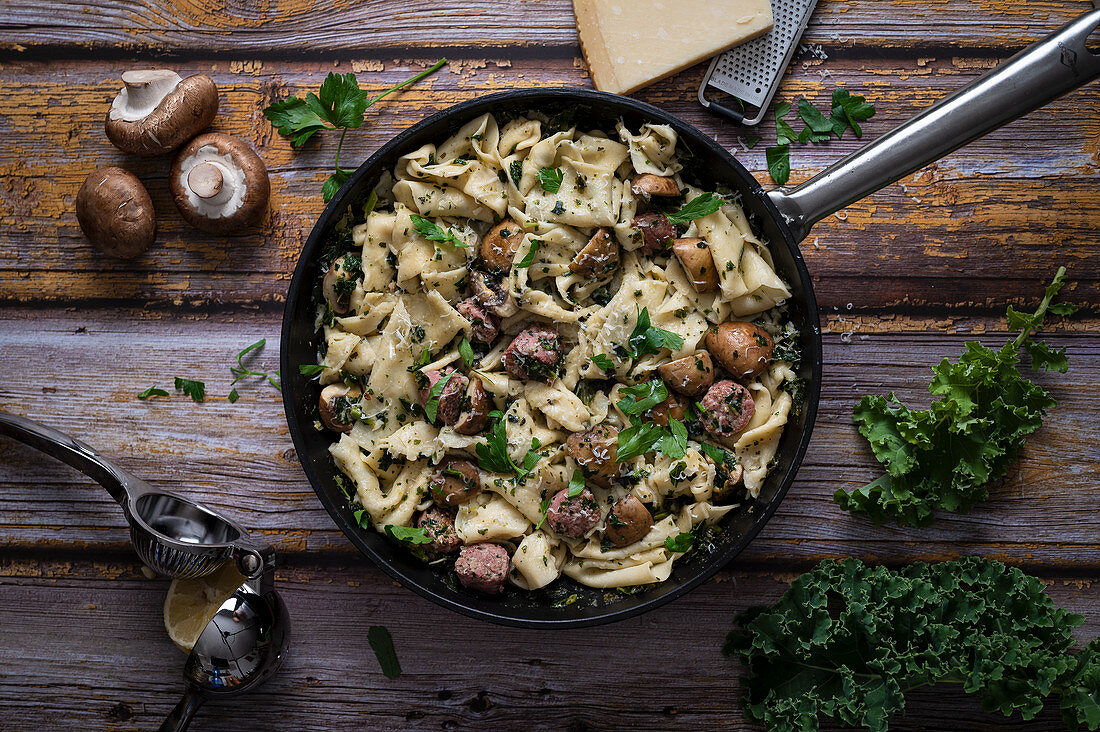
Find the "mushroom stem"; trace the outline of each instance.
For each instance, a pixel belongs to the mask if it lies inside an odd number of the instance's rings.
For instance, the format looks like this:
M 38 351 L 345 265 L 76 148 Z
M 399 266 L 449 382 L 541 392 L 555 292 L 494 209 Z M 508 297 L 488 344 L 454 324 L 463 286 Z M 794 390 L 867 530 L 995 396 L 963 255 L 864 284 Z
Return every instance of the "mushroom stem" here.
M 168 69 L 155 69 L 151 70 L 135 70 L 124 72 L 121 77 L 125 86 L 124 93 L 112 104 L 112 118 L 133 121 L 142 119 L 156 109 L 160 102 L 180 84 L 183 79 L 176 72 Z
M 210 199 L 222 191 L 225 180 L 220 167 L 210 162 L 196 164 L 189 172 L 187 179 L 188 186 L 195 195 L 203 199 Z

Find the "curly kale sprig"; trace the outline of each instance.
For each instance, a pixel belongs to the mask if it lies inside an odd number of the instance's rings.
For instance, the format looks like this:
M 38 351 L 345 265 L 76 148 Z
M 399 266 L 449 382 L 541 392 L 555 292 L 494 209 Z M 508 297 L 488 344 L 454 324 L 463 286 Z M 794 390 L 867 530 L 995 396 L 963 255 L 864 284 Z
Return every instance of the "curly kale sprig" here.
M 941 398 L 927 410 L 910 409 L 892 394 L 863 397 L 853 412 L 859 432 L 868 440 L 875 456 L 886 467 L 886 475 L 856 490 L 837 489 L 833 499 L 846 511 L 866 514 L 876 523 L 893 521 L 900 525 L 925 526 L 933 522 L 936 510 L 966 512 L 988 496 L 988 484 L 1004 477 L 1029 436 L 1041 427 L 1045 412 L 1056 404 L 1047 392 L 1023 376 L 1017 368 L 1021 347 L 1031 356 L 1032 367 L 1066 372 L 1068 365 L 1064 349 L 1054 349 L 1031 337 L 1041 326 L 1046 313 L 1067 316 L 1077 310 L 1072 304 L 1052 302 L 1065 282 L 1065 268 L 1060 268 L 1035 313 L 1029 314 L 1007 309 L 1008 326 L 1021 332 L 997 352 L 970 341 L 958 362 L 953 364 L 946 359 L 934 367 L 930 393 Z
M 794 581 L 776 605 L 751 609 L 737 618 L 738 627 L 729 636 L 722 652 L 739 658 L 747 668 L 745 708 L 749 716 L 771 730 L 818 730 L 819 716 L 877 731 L 887 730 L 890 717 L 905 710 L 905 692 L 920 686 L 946 682 L 962 684 L 965 693 L 978 694 L 987 710 L 1032 719 L 1042 709 L 1044 697 L 1058 695 L 1066 724 L 1096 730 L 1100 725 L 1100 638 L 1074 656 L 1072 632 L 1084 619 L 1055 606 L 1038 579 L 994 561 L 973 557 L 934 564 L 916 563 L 899 570 L 866 566 L 857 560 L 826 561 Z

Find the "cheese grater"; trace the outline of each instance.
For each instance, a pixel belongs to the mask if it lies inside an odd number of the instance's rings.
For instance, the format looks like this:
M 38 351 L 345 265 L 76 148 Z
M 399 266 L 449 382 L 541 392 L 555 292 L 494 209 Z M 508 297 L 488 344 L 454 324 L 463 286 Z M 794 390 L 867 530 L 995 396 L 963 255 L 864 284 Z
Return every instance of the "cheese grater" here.
M 699 88 L 698 99 L 703 106 L 745 125 L 756 125 L 762 120 L 796 49 L 818 0 L 771 0 L 773 15 L 773 28 L 769 33 L 716 56 L 712 61 Z M 731 95 L 743 103 L 739 110 L 706 98 L 706 91 L 708 86 Z

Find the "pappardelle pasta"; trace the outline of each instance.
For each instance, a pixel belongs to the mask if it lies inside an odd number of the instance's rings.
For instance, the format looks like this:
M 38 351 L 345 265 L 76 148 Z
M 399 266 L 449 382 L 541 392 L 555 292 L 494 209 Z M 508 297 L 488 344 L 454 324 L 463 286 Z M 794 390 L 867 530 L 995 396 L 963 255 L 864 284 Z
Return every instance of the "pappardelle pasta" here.
M 563 575 L 592 588 L 628 587 L 664 581 L 698 535 L 761 490 L 793 406 L 797 334 L 785 320 L 783 303 L 791 294 L 734 195 L 705 191 L 684 180 L 673 128 L 651 124 L 605 132 L 558 128 L 534 114 L 503 120 L 485 114 L 438 145 L 426 145 L 401 157 L 358 217 L 324 257 L 317 326 L 323 332 L 317 373 L 322 386 L 318 426 L 340 435 L 330 449 L 363 526 L 369 524 L 429 562 L 451 563 L 462 586 L 485 593 L 544 588 Z

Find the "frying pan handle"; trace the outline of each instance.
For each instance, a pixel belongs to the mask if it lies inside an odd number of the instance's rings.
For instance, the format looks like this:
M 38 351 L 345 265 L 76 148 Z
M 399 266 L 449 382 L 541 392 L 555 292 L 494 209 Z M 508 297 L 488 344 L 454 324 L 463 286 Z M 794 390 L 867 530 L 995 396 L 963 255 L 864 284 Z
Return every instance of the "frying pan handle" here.
M 1085 14 L 1009 59 L 991 72 L 921 112 L 905 124 L 845 158 L 794 189 L 780 188 L 767 193 L 798 241 L 804 240 L 814 222 L 900 179 L 997 128 L 1060 97 L 1100 76 L 1100 55 L 1089 50 L 1085 41 L 1100 25 L 1100 9 Z
M 29 419 L 8 413 L 0 410 L 0 433 L 22 442 L 68 464 L 92 478 L 106 489 L 117 502 L 127 508 L 128 495 L 137 495 L 148 490 L 147 484 L 105 458 L 88 445 L 57 430 Z

